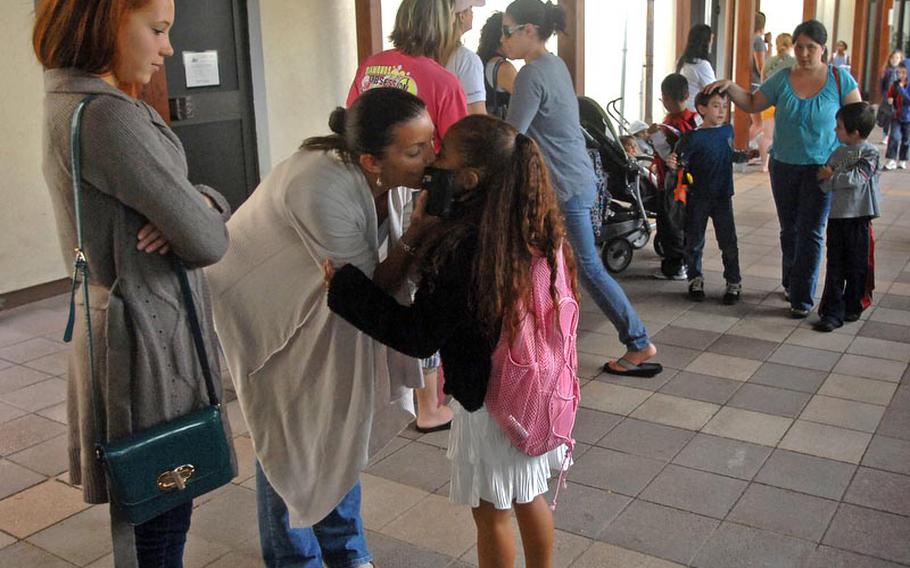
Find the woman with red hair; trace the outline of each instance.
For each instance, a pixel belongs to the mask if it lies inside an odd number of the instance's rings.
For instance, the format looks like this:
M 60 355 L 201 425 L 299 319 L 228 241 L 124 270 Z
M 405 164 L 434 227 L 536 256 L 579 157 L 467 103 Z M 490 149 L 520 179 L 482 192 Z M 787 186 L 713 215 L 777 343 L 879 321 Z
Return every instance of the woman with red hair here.
M 81 314 L 74 319 L 74 347 L 71 353 L 68 401 L 70 479 L 81 486 L 87 503 L 109 502 L 107 480 L 94 451 L 96 443 L 122 439 L 161 423 L 168 422 L 209 404 L 173 263 L 183 262 L 201 322 L 201 333 L 210 368 L 218 369 L 217 348 L 203 267 L 219 261 L 230 242 L 225 224 L 230 212 L 226 200 L 211 188 L 190 184 L 184 151 L 180 141 L 153 108 L 134 97 L 173 52 L 168 33 L 174 21 L 174 0 L 44 0 L 38 5 L 33 35 L 34 50 L 45 71 L 44 132 L 44 173 L 54 206 L 60 240 L 66 256 L 77 246 L 76 222 L 82 221 L 82 243 L 87 263 L 93 350 L 89 350 L 89 329 Z M 131 526 L 113 502 L 110 511 L 115 565 L 119 567 L 180 567 L 193 504 L 188 502 L 142 524 Z M 81 123 L 81 212 L 75 209 L 71 168 L 71 124 L 76 108 L 90 96 Z M 216 395 L 222 395 L 217 372 L 213 378 Z M 97 423 L 93 416 L 93 398 L 97 400 Z

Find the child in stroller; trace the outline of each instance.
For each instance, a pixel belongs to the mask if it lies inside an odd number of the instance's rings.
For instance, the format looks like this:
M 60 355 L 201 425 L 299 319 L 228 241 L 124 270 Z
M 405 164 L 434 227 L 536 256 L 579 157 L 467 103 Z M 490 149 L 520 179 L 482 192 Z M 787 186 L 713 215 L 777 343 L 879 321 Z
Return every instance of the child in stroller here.
M 644 169 L 635 157 L 628 155 L 624 149 L 606 111 L 595 101 L 587 97 L 579 97 L 579 106 L 581 125 L 587 141 L 588 152 L 593 162 L 598 179 L 598 196 L 592 212 L 596 242 L 602 246 L 602 258 L 608 270 L 615 273 L 625 270 L 631 262 L 634 249 L 640 249 L 648 243 L 654 230 L 649 204 L 656 196 L 656 189 L 647 177 L 648 162 L 643 161 Z

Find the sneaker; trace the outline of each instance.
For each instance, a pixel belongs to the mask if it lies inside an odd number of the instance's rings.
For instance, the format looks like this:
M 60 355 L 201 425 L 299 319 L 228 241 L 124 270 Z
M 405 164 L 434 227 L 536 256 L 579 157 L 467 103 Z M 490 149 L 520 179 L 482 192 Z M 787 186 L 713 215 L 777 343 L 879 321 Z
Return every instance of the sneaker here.
M 725 293 L 722 300 L 724 305 L 732 305 L 738 303 L 740 300 L 742 289 L 741 283 L 727 283 Z
M 700 302 L 705 299 L 704 286 L 704 282 L 703 277 L 699 276 L 689 280 L 688 297 L 694 301 Z
M 805 319 L 809 315 L 809 311 L 807 310 L 795 308 L 790 308 L 790 317 L 793 319 Z
M 898 164 L 898 168 L 901 169 L 907 169 L 907 161 L 905 160 L 901 160 Z
M 897 168 L 897 164 L 895 160 L 890 160 L 884 165 L 883 169 L 889 171 L 895 170 Z
M 855 322 L 859 320 L 861 315 L 860 313 L 849 313 L 845 315 L 844 320 L 846 322 Z
M 658 270 L 651 274 L 654 279 L 666 280 L 679 281 L 683 281 L 687 280 L 687 270 L 685 266 L 681 266 L 675 274 L 668 276 L 662 270 Z
M 841 326 L 837 325 L 832 321 L 826 318 L 823 318 L 816 322 L 812 325 L 813 329 L 817 331 L 826 333 L 831 332 Z

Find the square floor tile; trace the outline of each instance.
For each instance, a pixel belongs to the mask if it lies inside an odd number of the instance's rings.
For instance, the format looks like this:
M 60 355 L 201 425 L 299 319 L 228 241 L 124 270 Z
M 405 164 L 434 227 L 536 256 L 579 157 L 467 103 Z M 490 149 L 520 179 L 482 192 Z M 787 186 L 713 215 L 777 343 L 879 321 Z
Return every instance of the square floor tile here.
M 817 394 L 885 406 L 889 403 L 897 387 L 894 383 L 867 379 L 832 373 Z
M 56 376 L 64 375 L 68 372 L 69 364 L 69 354 L 68 350 L 63 350 L 23 363 L 30 368 Z
M 26 414 L 26 411 L 16 407 L 5 404 L 0 401 L 0 424 L 13 420 L 22 416 Z
M 756 384 L 745 384 L 736 393 L 727 404 L 731 407 L 739 408 L 769 414 L 794 418 L 798 416 L 805 405 L 810 399 L 812 395 L 795 391 Z
M 48 527 L 88 507 L 83 501 L 81 491 L 54 480 L 50 480 L 15 494 L 0 501 L 0 529 L 19 538 L 23 538 Z
M 749 380 L 750 383 L 761 384 L 803 392 L 814 393 L 825 380 L 828 375 L 826 371 L 814 370 L 776 363 L 763 363 Z
M 727 316 L 708 313 L 703 313 L 690 310 L 679 317 L 674 323 L 685 327 L 718 333 L 724 333 L 740 321 L 740 318 L 735 316 Z
M 910 476 L 860 467 L 857 472 L 845 496 L 844 501 L 867 507 L 886 511 L 910 517 Z
M 723 407 L 703 429 L 704 433 L 770 446 L 774 446 L 778 443 L 792 423 L 791 419 L 762 413 L 727 407 Z
M 825 546 L 821 546 L 810 556 L 806 563 L 804 568 L 900 568 L 900 565 L 868 556 L 858 554 Z
M 68 349 L 66 345 L 39 337 L 30 339 L 4 348 L 0 348 L 0 358 L 16 363 L 24 363 L 60 351 Z
M 748 482 L 701 471 L 695 470 L 671 464 L 661 472 L 641 494 L 641 499 L 719 519 L 723 519 L 746 488 Z
M 846 350 L 854 338 L 850 335 L 835 333 L 820 333 L 812 329 L 798 328 L 785 340 L 787 344 L 842 353 Z
M 457 564 L 450 564 L 454 561 L 451 557 L 435 552 L 371 531 L 367 531 L 367 540 L 370 552 L 373 556 L 375 565 L 384 567 L 397 568 L 430 568 L 458 566 Z
M 910 362 L 910 351 L 907 344 L 897 342 L 865 337 L 856 337 L 847 350 L 848 353 L 892 360 L 905 363 Z
M 696 349 L 705 349 L 720 337 L 720 333 L 671 325 L 669 325 L 653 336 L 653 340 L 659 343 L 681 347 Z
M 41 416 L 62 424 L 68 424 L 67 410 L 67 406 L 66 402 L 40 410 L 35 413 Z
M 751 484 L 726 520 L 816 542 L 820 541 L 837 508 L 837 502 L 760 484 Z
M 660 393 L 656 393 L 635 410 L 631 415 L 634 418 L 692 430 L 698 430 L 707 423 L 720 407 L 714 404 L 672 396 Z
M 591 547 L 586 550 L 572 566 L 572 568 L 679 568 L 683 565 L 605 543 L 596 541 Z
M 910 319 L 903 321 L 903 325 L 897 325 L 892 323 L 888 323 L 872 321 L 867 321 L 858 334 L 859 336 L 868 337 L 903 343 L 910 343 L 910 327 L 906 324 L 910 323 Z
M 591 444 L 595 444 L 623 420 L 622 416 L 594 410 L 582 407 L 578 407 L 577 411 L 573 434 L 577 442 Z
M 231 484 L 218 490 L 217 494 L 194 509 L 192 521 L 192 530 L 198 536 L 208 541 L 225 545 L 236 549 L 238 543 L 244 543 L 258 538 L 258 534 L 255 492 L 236 485 Z
M 711 352 L 731 356 L 757 360 L 764 360 L 773 352 L 778 345 L 778 342 L 771 341 L 734 335 L 725 335 L 712 344 L 708 349 Z
M 683 369 L 694 360 L 702 352 L 695 349 L 655 343 L 658 349 L 658 353 L 654 360 L 655 362 L 659 362 L 666 368 L 679 369 Z
M 660 393 L 717 404 L 723 404 L 742 386 L 741 382 L 685 371 L 681 371 L 676 376 L 660 389 Z
M 619 415 L 627 415 L 653 394 L 649 391 L 594 381 L 584 386 L 581 390 L 581 396 L 580 405 L 592 409 Z
M 789 431 L 780 444 L 781 448 L 827 458 L 856 464 L 860 461 L 871 438 L 872 434 L 839 428 L 834 426 L 798 420 Z
M 446 456 L 445 450 L 418 442 L 414 442 L 368 468 L 367 472 L 371 474 L 421 489 L 431 493 L 449 481 L 451 465 Z
M 901 362 L 878 358 L 852 354 L 845 354 L 838 362 L 833 371 L 839 374 L 894 382 L 898 382 L 907 365 Z
M 752 479 L 771 452 L 771 448 L 739 441 L 702 434 L 698 434 L 673 460 L 674 463 L 693 468 L 747 480 Z
M 715 532 L 694 559 L 692 566 L 700 568 L 729 568 L 733 566 L 764 566 L 778 568 L 800 568 L 813 551 L 814 545 L 808 542 L 779 534 L 726 522 Z
M 910 563 L 910 518 L 847 504 L 843 504 L 839 509 L 823 541 L 832 546 L 907 564 Z
M 65 434 L 35 445 L 16 453 L 9 455 L 7 459 L 49 477 L 55 476 L 67 470 L 69 466 L 68 438 Z
M 754 481 L 830 499 L 840 500 L 848 486 L 856 469 L 855 465 L 794 452 L 778 449 L 767 459 Z
M 72 568 L 73 565 L 46 552 L 28 543 L 23 541 L 7 547 L 0 550 L 0 566 L 8 567 L 25 568 L 39 567 L 40 568 Z
M 19 390 L 30 385 L 44 381 L 52 377 L 45 373 L 19 365 L 12 365 L 0 370 L 0 395 Z
M 107 505 L 92 507 L 29 537 L 28 541 L 35 545 L 60 557 L 81 566 L 85 565 L 111 552 L 112 548 L 110 528 L 110 513 Z
M 476 533 L 471 513 L 469 508 L 452 504 L 444 497 L 429 495 L 416 506 L 407 511 L 387 525 L 381 532 L 386 535 L 431 550 L 453 557 L 459 557 L 476 543 Z
M 887 409 L 884 414 L 878 428 L 877 433 L 883 435 L 904 440 L 910 441 L 910 411 L 906 408 L 898 405 L 892 402 Z M 902 389 L 907 387 L 902 387 L 897 392 L 895 399 L 900 395 Z
M 719 524 L 717 520 L 659 505 L 637 500 L 630 505 L 619 517 L 610 524 L 600 536 L 600 540 L 625 548 L 681 563 L 687 564 Z
M 707 352 L 702 354 L 686 367 L 686 371 L 740 381 L 746 381 L 757 370 L 761 363 L 753 360 Z
M 8 460 L 0 459 L 0 500 L 46 480 L 45 477 Z
M 361 477 L 362 489 L 362 498 L 361 513 L 365 526 L 371 530 L 378 530 L 421 501 L 427 496 L 427 492 L 413 487 L 364 473 Z
M 568 478 L 577 483 L 634 497 L 664 468 L 664 462 L 630 454 L 594 447 L 584 453 L 569 470 Z
M 669 461 L 690 439 L 695 434 L 691 431 L 628 418 L 617 426 L 597 444 L 601 446 L 658 460 Z
M 66 400 L 67 382 L 57 378 L 51 378 L 46 380 L 0 396 L 0 401 L 27 411 L 32 412 L 62 403 Z
M 9 455 L 64 433 L 66 429 L 65 425 L 31 414 L 0 424 L 0 455 Z
M 557 529 L 590 538 L 596 538 L 610 522 L 614 520 L 625 507 L 633 500 L 629 497 L 597 488 L 570 482 L 561 489 L 558 498 L 558 505 L 554 513 L 554 521 Z M 555 484 L 547 494 L 548 501 L 552 502 Z
M 870 467 L 910 475 L 910 441 L 902 440 L 880 435 L 874 435 L 861 464 Z
M 790 325 L 790 323 L 781 319 L 779 315 L 775 320 L 768 321 L 763 319 L 745 318 L 731 328 L 727 333 L 727 335 L 741 336 L 776 342 L 782 342 L 792 333 L 795 326 Z M 783 313 L 782 307 L 780 312 Z
M 769 359 L 770 362 L 823 371 L 830 371 L 834 367 L 841 355 L 839 353 L 828 351 L 784 344 L 779 347 Z
M 800 416 L 801 420 L 806 420 L 871 433 L 875 431 L 884 413 L 885 407 L 820 395 L 815 395 Z
M 580 379 L 590 379 L 602 373 L 602 367 L 606 361 L 604 357 L 597 355 L 590 354 L 578 351 L 578 367 L 577 374 Z

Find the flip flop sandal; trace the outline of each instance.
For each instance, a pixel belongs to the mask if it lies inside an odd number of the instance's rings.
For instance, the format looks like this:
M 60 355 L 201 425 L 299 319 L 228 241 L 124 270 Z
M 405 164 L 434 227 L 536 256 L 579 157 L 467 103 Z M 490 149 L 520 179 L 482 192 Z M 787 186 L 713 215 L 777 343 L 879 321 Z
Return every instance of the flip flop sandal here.
M 415 422 L 415 428 L 418 433 L 425 434 L 442 431 L 449 430 L 451 427 L 451 419 L 450 421 L 440 425 L 428 428 L 417 426 Z
M 626 376 L 644 378 L 650 378 L 662 372 L 663 368 L 661 364 L 644 362 L 637 365 L 630 361 L 624 358 L 619 358 L 614 362 L 624 369 L 624 371 L 619 371 L 613 368 L 608 361 L 602 368 L 606 373 L 619 376 Z

